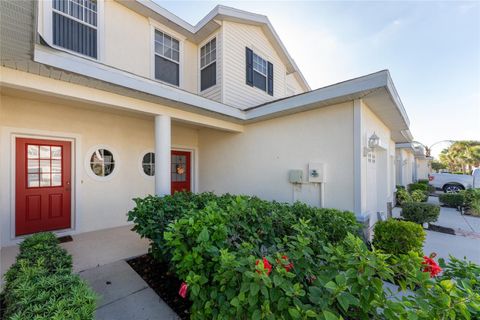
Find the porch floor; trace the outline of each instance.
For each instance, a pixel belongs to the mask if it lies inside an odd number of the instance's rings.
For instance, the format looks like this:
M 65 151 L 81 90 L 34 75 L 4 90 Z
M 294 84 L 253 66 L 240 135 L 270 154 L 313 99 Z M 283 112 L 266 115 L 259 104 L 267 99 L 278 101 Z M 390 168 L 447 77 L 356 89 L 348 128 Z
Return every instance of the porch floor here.
M 72 255 L 74 272 L 78 273 L 85 270 L 148 253 L 148 240 L 140 238 L 136 233 L 131 231 L 131 226 L 124 226 L 115 228 L 108 229 L 84 233 L 76 235 L 72 235 L 73 241 L 60 244 Z M 6 247 L 0 249 L 0 284 L 3 284 L 3 275 L 15 261 L 18 251 L 18 245 Z

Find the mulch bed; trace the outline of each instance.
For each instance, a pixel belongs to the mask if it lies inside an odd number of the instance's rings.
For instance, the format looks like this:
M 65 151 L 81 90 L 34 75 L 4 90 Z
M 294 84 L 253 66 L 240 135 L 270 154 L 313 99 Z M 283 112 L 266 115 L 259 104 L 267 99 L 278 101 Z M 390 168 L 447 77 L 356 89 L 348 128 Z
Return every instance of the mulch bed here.
M 4 317 L 4 315 L 6 307 L 5 302 L 3 298 L 4 297 L 0 295 L 0 319 L 3 319 Z
M 439 232 L 448 234 L 453 235 L 455 235 L 455 230 L 451 228 L 440 226 L 432 224 L 429 224 L 428 228 L 427 230 Z
M 127 261 L 127 262 L 160 297 L 164 301 L 175 311 L 180 318 L 185 320 L 190 318 L 189 309 L 190 311 L 191 302 L 187 299 L 180 297 L 178 293 L 182 281 L 175 277 L 175 275 L 170 272 L 167 264 L 154 260 L 150 254 L 146 254 Z

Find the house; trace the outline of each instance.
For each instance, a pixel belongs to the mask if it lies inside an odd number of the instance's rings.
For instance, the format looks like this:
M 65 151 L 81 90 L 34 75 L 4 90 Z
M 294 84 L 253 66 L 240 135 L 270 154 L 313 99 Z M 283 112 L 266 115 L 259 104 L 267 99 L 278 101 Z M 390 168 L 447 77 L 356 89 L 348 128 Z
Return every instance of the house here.
M 415 167 L 415 171 L 414 176 L 416 181 L 421 180 L 425 180 L 429 178 L 429 174 L 432 173 L 431 164 L 432 159 L 433 161 L 433 157 L 427 155 L 425 147 L 420 145 L 415 145 L 414 147 Z
M 321 88 L 312 90 L 270 23 L 267 17 L 218 5 L 194 27 L 151 1 L 93 0 L 11 1 L 0 2 L 2 14 L 1 27 L 0 186 L 0 246 L 6 246 L 18 242 L 25 234 L 54 229 L 59 235 L 74 234 L 126 225 L 126 213 L 133 205 L 132 198 L 153 194 L 164 195 L 179 190 L 225 192 L 257 195 L 262 198 L 288 202 L 303 201 L 312 205 L 354 211 L 367 228 L 375 223 L 378 212 L 385 212 L 395 190 L 395 145 L 412 141 L 408 118 L 388 71 L 382 71 Z
M 426 151 L 424 146 L 414 143 L 408 142 L 410 143 L 396 143 L 396 177 L 397 185 L 407 186 L 412 183 L 422 179 L 428 179 L 428 177 L 431 172 L 431 162 L 433 158 L 427 155 Z
M 414 174 L 416 169 L 415 158 L 414 152 L 415 152 L 414 145 L 410 142 L 405 143 L 396 143 L 396 181 L 397 185 L 406 186 L 414 182 L 415 180 Z

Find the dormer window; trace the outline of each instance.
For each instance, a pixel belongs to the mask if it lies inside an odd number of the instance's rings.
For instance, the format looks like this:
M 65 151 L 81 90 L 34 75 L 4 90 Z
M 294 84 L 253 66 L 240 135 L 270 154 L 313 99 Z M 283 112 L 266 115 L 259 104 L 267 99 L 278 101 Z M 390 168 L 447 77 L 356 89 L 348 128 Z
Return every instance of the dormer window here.
M 179 41 L 176 39 L 160 31 L 155 30 L 155 78 L 162 81 L 178 86 L 179 86 L 179 68 L 180 54 Z
M 53 0 L 52 5 L 52 10 L 53 44 L 59 47 L 93 58 L 97 58 L 97 0 Z
M 273 64 L 256 54 L 250 48 L 246 48 L 246 81 L 247 85 L 258 88 L 262 90 L 267 92 L 269 95 L 273 95 Z
M 201 74 L 201 91 L 203 91 L 215 85 L 216 85 L 216 38 L 214 38 L 203 46 L 200 51 L 200 66 L 201 66 L 200 70 Z

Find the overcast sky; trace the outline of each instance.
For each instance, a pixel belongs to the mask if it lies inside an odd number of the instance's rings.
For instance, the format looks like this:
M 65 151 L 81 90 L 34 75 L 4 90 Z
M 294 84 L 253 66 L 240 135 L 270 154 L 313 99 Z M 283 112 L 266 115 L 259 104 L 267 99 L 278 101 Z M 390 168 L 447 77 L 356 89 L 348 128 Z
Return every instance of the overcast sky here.
M 444 1 L 381 2 L 351 1 L 308 1 L 304 2 L 270 1 L 155 1 L 181 18 L 194 25 L 218 4 L 267 15 L 285 45 L 313 89 L 385 69 L 389 70 L 410 119 L 412 132 L 415 139 L 428 145 L 443 139 L 480 139 L 480 2 Z M 434 153 L 441 151 L 434 148 Z

